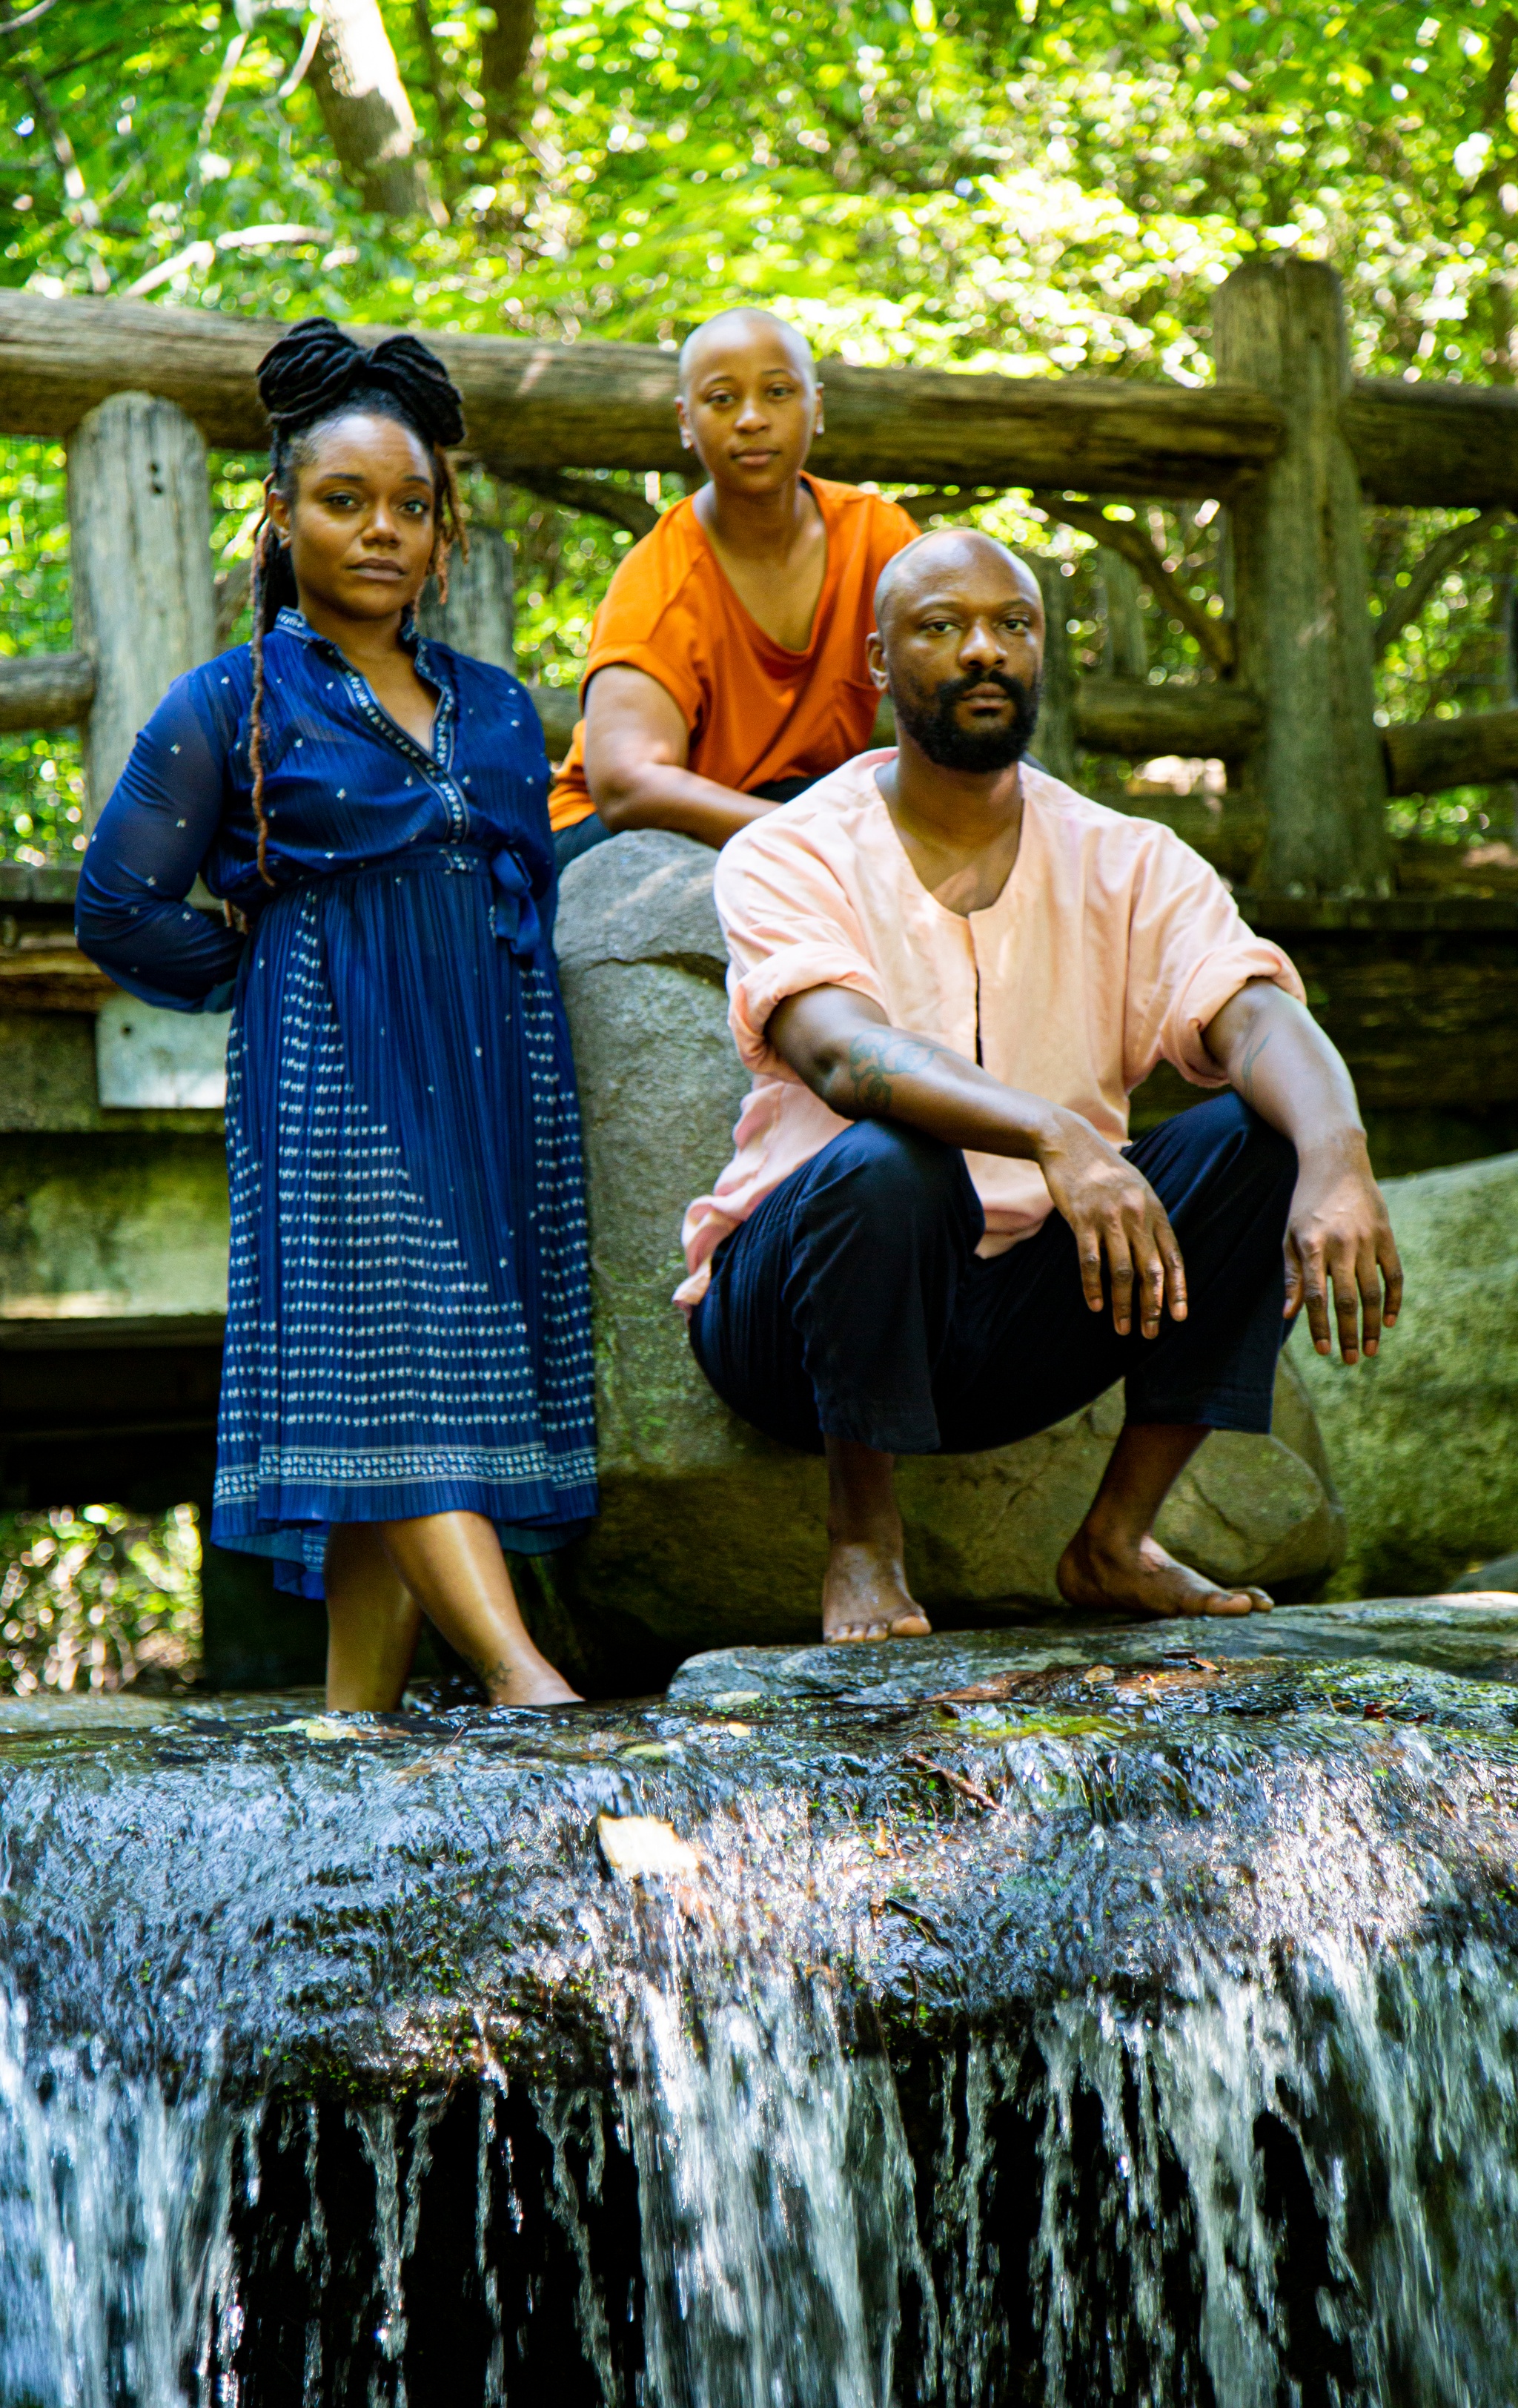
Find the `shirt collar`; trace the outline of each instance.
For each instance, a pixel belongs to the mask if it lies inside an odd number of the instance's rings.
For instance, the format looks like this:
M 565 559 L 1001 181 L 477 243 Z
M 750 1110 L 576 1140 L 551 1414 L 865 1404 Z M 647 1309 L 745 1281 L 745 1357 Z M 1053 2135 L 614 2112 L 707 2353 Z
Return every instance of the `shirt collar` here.
M 451 683 L 444 673 L 444 664 L 437 647 L 427 643 L 417 631 L 414 608 L 408 605 L 402 618 L 399 639 L 403 647 L 413 654 L 418 673 L 445 695 L 451 696 Z M 318 651 L 348 673 L 351 673 L 351 665 L 335 643 L 313 628 L 299 609 L 285 605 L 276 613 L 275 629 Z

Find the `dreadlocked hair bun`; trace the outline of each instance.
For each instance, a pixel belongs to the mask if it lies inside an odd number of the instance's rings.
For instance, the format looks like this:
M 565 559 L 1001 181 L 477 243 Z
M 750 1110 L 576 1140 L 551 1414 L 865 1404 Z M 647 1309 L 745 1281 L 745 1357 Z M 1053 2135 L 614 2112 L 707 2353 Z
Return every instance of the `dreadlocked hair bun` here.
M 437 481 L 437 536 L 429 572 L 436 578 L 440 602 L 448 599 L 450 549 L 456 538 L 465 562 L 470 551 L 454 469 L 447 452 L 465 439 L 462 398 L 437 357 L 409 334 L 388 337 L 371 349 L 357 343 L 328 318 L 311 318 L 294 325 L 274 344 L 258 366 L 258 390 L 272 428 L 271 470 L 274 490 L 293 500 L 303 437 L 349 406 L 380 410 L 407 423 L 431 452 Z M 252 809 L 257 829 L 257 867 L 265 885 L 276 884 L 267 864 L 268 824 L 264 801 L 263 709 L 265 695 L 264 640 L 283 606 L 297 599 L 293 570 L 266 511 L 255 536 L 251 591 L 253 684 L 249 739 Z
M 277 437 L 289 437 L 321 422 L 359 392 L 381 392 L 394 398 L 423 439 L 440 450 L 458 446 L 465 433 L 461 397 L 439 359 L 412 336 L 400 334 L 370 349 L 356 342 L 329 319 L 314 318 L 300 322 L 276 342 L 259 365 L 258 390 Z

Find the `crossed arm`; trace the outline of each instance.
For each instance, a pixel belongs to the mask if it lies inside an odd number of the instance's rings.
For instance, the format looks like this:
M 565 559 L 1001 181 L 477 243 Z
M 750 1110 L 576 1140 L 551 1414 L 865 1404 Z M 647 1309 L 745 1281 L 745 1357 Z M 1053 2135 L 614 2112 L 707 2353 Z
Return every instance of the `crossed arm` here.
M 842 1118 L 893 1117 L 961 1149 L 1036 1161 L 1077 1240 L 1083 1292 L 1092 1311 L 1103 1311 L 1105 1266 L 1116 1329 L 1125 1335 L 1137 1318 L 1144 1337 L 1156 1336 L 1163 1310 L 1185 1317 L 1185 1265 L 1163 1208 L 1140 1172 L 1078 1113 L 1008 1086 L 934 1039 L 892 1027 L 878 1006 L 846 988 L 818 987 L 784 1000 L 767 1024 L 770 1043 L 805 1083 Z M 1339 1055 L 1302 1005 L 1267 981 L 1252 981 L 1222 1009 L 1203 1032 L 1210 1053 L 1243 1099 L 1296 1144 L 1299 1167 L 1286 1238 L 1286 1312 L 1305 1308 L 1315 1348 L 1332 1353 L 1331 1314 L 1346 1364 L 1374 1352 L 1401 1308 L 1402 1274 L 1385 1208 L 1372 1175 L 1350 1076 Z
M 586 781 L 602 820 L 615 832 L 642 827 L 670 828 L 718 849 L 734 834 L 774 806 L 692 772 L 687 767 L 690 730 L 674 697 L 654 678 L 633 666 L 612 665 L 596 671 L 586 697 L 584 752 Z

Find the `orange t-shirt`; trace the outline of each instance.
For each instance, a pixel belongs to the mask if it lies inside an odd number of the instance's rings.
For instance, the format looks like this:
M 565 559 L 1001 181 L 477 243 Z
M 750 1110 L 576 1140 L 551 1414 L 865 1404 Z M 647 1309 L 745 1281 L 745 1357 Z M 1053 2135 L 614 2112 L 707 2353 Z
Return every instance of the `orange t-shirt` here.
M 876 494 L 808 475 L 806 481 L 822 513 L 826 538 L 826 566 L 809 645 L 802 652 L 780 647 L 754 621 L 729 582 L 700 524 L 691 496 L 670 509 L 621 562 L 594 621 L 580 696 L 596 670 L 614 664 L 635 666 L 655 679 L 676 700 L 690 731 L 689 769 L 740 793 L 798 776 L 827 774 L 867 746 L 880 700 L 866 671 L 866 638 L 874 627 L 873 591 L 881 571 L 921 531 L 902 509 Z M 594 809 L 584 777 L 582 720 L 551 793 L 550 817 L 555 832 L 577 824 Z

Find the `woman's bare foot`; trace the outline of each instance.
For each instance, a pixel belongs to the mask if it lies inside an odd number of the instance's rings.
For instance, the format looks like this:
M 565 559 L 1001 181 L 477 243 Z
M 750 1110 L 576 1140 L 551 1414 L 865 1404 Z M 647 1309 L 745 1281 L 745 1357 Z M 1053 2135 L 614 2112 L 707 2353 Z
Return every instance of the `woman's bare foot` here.
M 1154 1618 L 1206 1615 L 1235 1616 L 1270 1610 L 1272 1599 L 1258 1587 L 1223 1588 L 1176 1560 L 1150 1535 L 1132 1541 L 1100 1538 L 1083 1526 L 1068 1545 L 1056 1570 L 1057 1586 L 1067 1603 L 1086 1610 L 1112 1612 Z
M 830 1643 L 869 1641 L 930 1635 L 932 1626 L 909 1592 L 899 1553 L 886 1544 L 837 1541 L 831 1545 L 823 1598 L 823 1639 Z
M 501 1659 L 480 1671 L 493 1707 L 540 1707 L 584 1702 L 583 1698 L 529 1642 L 529 1650 L 513 1660 Z

